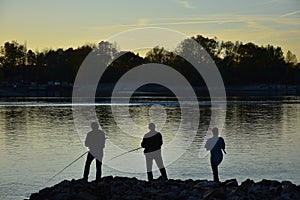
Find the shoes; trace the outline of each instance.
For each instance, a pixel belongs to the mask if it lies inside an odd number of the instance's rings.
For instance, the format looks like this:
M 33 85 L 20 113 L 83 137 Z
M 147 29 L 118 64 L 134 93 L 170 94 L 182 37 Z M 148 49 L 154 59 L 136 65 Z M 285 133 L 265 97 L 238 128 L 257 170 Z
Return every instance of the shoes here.
M 161 176 L 156 180 L 161 181 L 167 181 L 169 179 L 166 177 Z

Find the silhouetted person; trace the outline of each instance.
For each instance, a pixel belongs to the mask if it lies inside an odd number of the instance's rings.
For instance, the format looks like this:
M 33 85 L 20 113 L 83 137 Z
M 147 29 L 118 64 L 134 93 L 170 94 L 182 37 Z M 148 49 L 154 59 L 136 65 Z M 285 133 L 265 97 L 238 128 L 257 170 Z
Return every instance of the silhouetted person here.
M 218 165 L 222 162 L 223 158 L 223 156 L 222 149 L 226 155 L 225 147 L 225 143 L 223 138 L 218 136 L 219 135 L 218 128 L 214 127 L 212 130 L 213 137 L 209 138 L 206 143 L 205 146 L 206 150 L 210 150 L 211 156 L 210 158 L 212 170 L 213 172 L 213 178 L 215 182 L 219 182 L 218 171 Z
M 102 172 L 101 169 L 102 166 L 103 150 L 105 146 L 105 135 L 103 131 L 99 130 L 99 126 L 97 122 L 92 122 L 91 125 L 92 131 L 88 132 L 86 138 L 85 142 L 85 146 L 89 148 L 89 150 L 85 164 L 83 179 L 87 181 L 89 176 L 90 166 L 93 160 L 96 159 L 96 180 L 100 180 Z
M 153 180 L 153 176 L 152 169 L 153 161 L 154 159 L 156 163 L 159 169 L 160 169 L 161 175 L 165 180 L 168 180 L 167 175 L 163 162 L 161 154 L 161 147 L 163 143 L 162 137 L 161 133 L 155 131 L 155 124 L 151 122 L 148 126 L 148 127 L 150 131 L 144 135 L 141 145 L 144 149 L 144 153 L 146 160 L 146 164 L 148 181 L 152 181 Z

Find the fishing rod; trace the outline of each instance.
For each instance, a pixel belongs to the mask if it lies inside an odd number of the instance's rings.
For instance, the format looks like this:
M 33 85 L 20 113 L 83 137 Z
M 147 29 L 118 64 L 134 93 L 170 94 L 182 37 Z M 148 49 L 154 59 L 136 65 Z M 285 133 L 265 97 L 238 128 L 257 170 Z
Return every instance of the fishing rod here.
M 87 151 L 83 153 L 83 154 L 78 157 L 73 161 L 61 170 L 58 172 L 53 176 L 45 183 L 47 183 L 62 172 L 73 164 L 78 160 L 83 157 L 83 156 L 89 152 L 90 151 Z
M 129 153 L 135 151 L 139 150 L 140 149 L 144 147 L 140 147 L 133 149 L 121 154 L 114 157 L 107 161 L 110 161 L 114 159 Z
M 45 183 L 47 183 L 53 179 L 55 177 L 61 173 L 66 169 L 76 162 L 78 160 L 83 157 L 83 156 L 89 152 L 90 151 L 87 151 L 85 152 L 78 157 L 69 164 L 63 168 L 63 169 L 58 172 L 53 176 Z M 136 151 L 142 148 L 143 147 L 140 147 L 133 149 L 121 154 L 114 157 L 109 160 L 110 161 L 114 159 L 129 153 L 135 151 Z
M 78 160 L 83 157 L 83 156 L 89 152 L 90 151 L 87 151 L 85 152 L 78 157 L 68 165 L 58 172 L 53 176 L 45 183 L 47 183 L 62 172 L 73 164 Z M 110 139 L 106 137 L 105 139 Z

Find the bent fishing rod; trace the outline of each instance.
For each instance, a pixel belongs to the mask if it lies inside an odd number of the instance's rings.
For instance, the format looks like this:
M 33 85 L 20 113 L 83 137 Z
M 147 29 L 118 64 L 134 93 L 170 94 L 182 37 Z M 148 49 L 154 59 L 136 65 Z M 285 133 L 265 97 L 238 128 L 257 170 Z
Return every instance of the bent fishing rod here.
M 55 177 L 61 173 L 66 169 L 76 162 L 78 160 L 83 157 L 83 156 L 89 152 L 90 151 L 87 151 L 85 152 L 78 157 L 73 161 L 61 170 L 58 172 L 53 176 L 45 183 L 47 183 Z
M 132 152 L 136 151 L 144 147 L 140 147 L 136 148 L 121 154 L 114 157 L 107 161 L 110 161 L 114 159 L 129 153 Z
M 73 161 L 61 170 L 58 172 L 53 176 L 45 183 L 47 183 L 55 177 L 61 173 L 66 169 L 76 162 L 78 160 L 83 157 L 83 156 L 89 152 L 90 151 L 87 151 L 85 152 L 78 157 Z M 104 138 L 107 139 L 109 138 Z
M 78 157 L 69 164 L 66 166 L 61 170 L 51 177 L 46 183 L 48 183 L 50 181 L 65 170 L 81 158 L 90 151 L 87 151 L 85 152 Z M 142 148 L 143 147 L 140 147 L 133 149 L 121 154 L 114 157 L 107 161 L 110 161 L 114 159 L 129 153 L 135 151 L 136 151 Z

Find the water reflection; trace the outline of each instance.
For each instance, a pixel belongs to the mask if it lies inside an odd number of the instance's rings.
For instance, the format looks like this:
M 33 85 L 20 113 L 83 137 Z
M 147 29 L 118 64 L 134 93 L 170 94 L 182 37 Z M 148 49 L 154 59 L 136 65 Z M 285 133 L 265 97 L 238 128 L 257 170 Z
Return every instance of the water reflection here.
M 19 148 L 22 146 L 22 142 L 27 139 L 26 138 L 26 132 L 27 126 L 26 128 L 27 114 L 26 109 L 24 109 L 17 107 L 5 107 L 0 113 L 2 119 L 4 119 L 1 124 L 3 124 L 3 132 L 5 136 L 5 145 L 8 152 L 11 153 L 15 148 Z
M 115 116 L 112 115 L 111 108 L 110 106 L 97 106 L 96 108 L 97 116 L 101 125 L 103 129 L 107 134 L 107 135 L 112 142 L 126 149 L 135 147 L 132 145 L 139 145 L 143 135 L 145 131 L 147 131 L 147 124 L 151 121 L 149 111 L 150 113 L 151 105 L 139 106 L 130 106 L 129 111 L 131 115 L 133 121 L 141 127 L 144 127 L 144 132 L 142 131 L 139 133 L 131 134 L 137 136 L 135 137 L 128 135 L 121 130 L 117 125 L 115 121 Z M 155 119 L 158 124 L 164 124 L 161 131 L 168 135 L 166 139 L 167 144 L 175 135 L 180 123 L 181 118 L 180 117 L 181 112 L 180 107 L 176 106 L 164 106 L 166 113 L 166 118 L 159 116 Z

